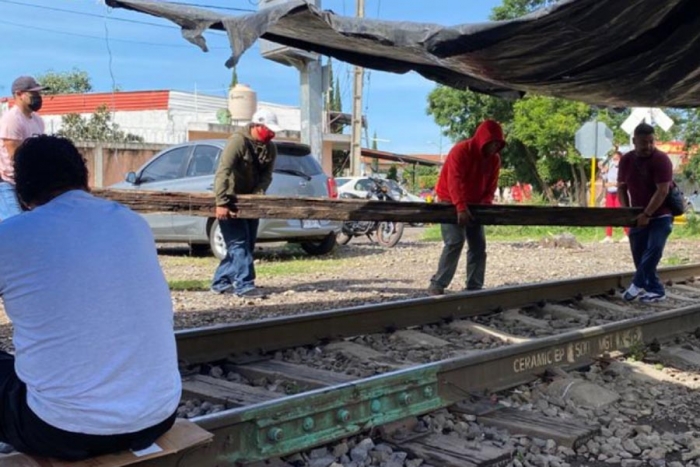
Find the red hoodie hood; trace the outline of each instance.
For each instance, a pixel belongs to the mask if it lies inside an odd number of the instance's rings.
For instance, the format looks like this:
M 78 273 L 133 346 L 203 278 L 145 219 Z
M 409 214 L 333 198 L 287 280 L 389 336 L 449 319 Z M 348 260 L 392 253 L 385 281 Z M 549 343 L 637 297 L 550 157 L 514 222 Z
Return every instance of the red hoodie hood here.
M 438 197 L 441 201 L 454 204 L 458 212 L 464 211 L 469 204 L 492 204 L 495 190 L 496 190 L 500 168 L 500 155 L 497 153 L 484 158 L 483 147 L 489 143 L 495 141 L 499 143 L 498 152 L 505 146 L 505 142 L 501 125 L 493 120 L 486 120 L 479 125 L 472 138 L 461 141 L 452 148 L 441 171 L 436 190 Z
M 498 141 L 500 145 L 497 152 L 498 152 L 505 147 L 505 142 L 501 125 L 497 122 L 492 120 L 486 120 L 478 126 L 472 139 L 473 139 L 475 145 L 483 155 L 483 147 L 490 142 L 494 141 Z

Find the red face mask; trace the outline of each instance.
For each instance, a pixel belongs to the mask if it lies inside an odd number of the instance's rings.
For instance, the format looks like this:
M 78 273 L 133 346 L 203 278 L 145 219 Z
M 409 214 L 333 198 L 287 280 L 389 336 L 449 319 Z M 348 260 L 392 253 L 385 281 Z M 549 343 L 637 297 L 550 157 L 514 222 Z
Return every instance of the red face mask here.
M 257 134 L 258 140 L 264 143 L 269 143 L 275 136 L 275 132 L 266 127 L 261 125 L 261 126 L 257 127 Z

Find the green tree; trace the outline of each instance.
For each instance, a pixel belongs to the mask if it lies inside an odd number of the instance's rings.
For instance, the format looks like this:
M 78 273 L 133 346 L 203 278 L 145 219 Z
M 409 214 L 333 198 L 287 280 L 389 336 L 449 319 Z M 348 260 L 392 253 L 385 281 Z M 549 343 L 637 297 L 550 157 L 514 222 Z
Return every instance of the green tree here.
M 387 174 L 386 178 L 390 180 L 398 181 L 398 170 L 396 166 L 397 165 L 391 165 L 387 172 Z
M 535 151 L 537 155 L 536 172 L 541 180 L 541 184 L 548 199 L 553 202 L 553 195 L 549 187 L 559 179 L 570 180 L 574 182 L 579 201 L 585 204 L 585 198 L 587 178 L 584 161 L 574 149 L 575 133 L 585 121 L 591 118 L 593 111 L 589 105 L 578 102 L 542 96 L 529 96 L 515 103 L 512 130 L 513 136 L 523 142 L 527 147 L 526 151 Z M 566 177 L 561 170 L 567 166 L 561 163 L 561 159 L 565 160 L 570 168 L 570 176 Z
M 43 85 L 51 88 L 43 93 L 48 95 L 63 94 L 86 93 L 93 91 L 90 75 L 86 71 L 75 68 L 73 70 L 65 72 L 55 72 L 51 70 L 37 76 L 37 81 Z
M 494 8 L 490 17 L 493 20 L 505 20 L 514 19 L 536 10 L 556 3 L 559 0 L 503 0 L 503 4 Z
M 329 86 L 324 100 L 326 109 L 330 119 L 332 119 L 330 112 L 342 112 L 342 103 L 339 80 L 333 76 L 333 61 L 329 58 L 327 64 L 329 68 Z M 340 150 L 334 150 L 332 153 L 332 163 L 334 176 L 340 175 L 349 163 L 349 155 L 348 151 Z M 331 133 L 340 134 L 343 132 L 345 125 L 340 120 L 330 120 L 329 125 Z
M 58 134 L 74 141 L 120 142 L 143 142 L 143 138 L 137 135 L 125 132 L 119 129 L 119 125 L 113 122 L 111 114 L 106 105 L 102 105 L 88 118 L 84 118 L 77 114 L 67 114 L 62 117 L 62 127 Z
M 231 89 L 235 87 L 239 82 L 238 76 L 237 73 L 237 68 L 234 66 L 232 69 L 232 77 L 231 82 L 229 86 L 229 89 Z
M 513 102 L 495 97 L 466 90 L 459 90 L 439 85 L 428 95 L 428 103 L 427 114 L 433 116 L 436 123 L 444 129 L 446 135 L 454 141 L 471 137 L 479 124 L 486 119 L 494 119 L 502 123 L 511 121 L 513 114 Z

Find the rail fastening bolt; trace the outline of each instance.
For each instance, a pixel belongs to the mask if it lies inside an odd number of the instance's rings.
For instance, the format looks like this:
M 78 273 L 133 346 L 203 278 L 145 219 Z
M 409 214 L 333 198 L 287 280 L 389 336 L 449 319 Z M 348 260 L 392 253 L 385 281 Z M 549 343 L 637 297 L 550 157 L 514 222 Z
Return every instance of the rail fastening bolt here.
M 408 405 L 412 403 L 412 396 L 408 393 L 402 393 L 399 398 L 401 404 L 406 405 Z
M 267 435 L 269 440 L 274 443 L 279 441 L 282 440 L 283 436 L 283 430 L 279 428 L 275 427 L 269 430 Z
M 432 398 L 434 394 L 433 388 L 430 386 L 428 386 L 424 388 L 423 393 L 424 397 L 427 398 Z
M 302 426 L 303 430 L 309 432 L 307 431 L 311 431 L 314 427 L 315 425 L 314 419 L 310 417 L 306 417 L 303 421 Z
M 350 415 L 349 411 L 345 409 L 342 409 L 337 412 L 337 418 L 339 422 L 345 423 L 349 420 L 350 416 Z
M 376 399 L 371 401 L 370 408 L 373 413 L 379 413 L 381 410 L 381 404 L 380 400 Z

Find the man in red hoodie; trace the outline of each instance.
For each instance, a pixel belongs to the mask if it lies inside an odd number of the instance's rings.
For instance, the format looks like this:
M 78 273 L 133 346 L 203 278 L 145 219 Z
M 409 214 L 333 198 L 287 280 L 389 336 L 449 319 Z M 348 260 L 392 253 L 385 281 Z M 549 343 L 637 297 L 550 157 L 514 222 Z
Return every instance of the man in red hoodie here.
M 492 120 L 486 120 L 480 124 L 472 138 L 459 142 L 452 148 L 442 169 L 436 188 L 438 201 L 452 203 L 456 209 L 456 223 L 440 225 L 444 245 L 436 274 L 431 279 L 431 283 L 428 290 L 431 295 L 442 295 L 454 276 L 465 241 L 468 245 L 467 256 L 467 272 L 466 291 L 483 289 L 486 263 L 486 244 L 484 228 L 476 222 L 470 211 L 468 206 L 472 204 L 492 204 L 497 186 L 500 167 L 500 152 L 505 145 L 502 128 L 498 123 Z

